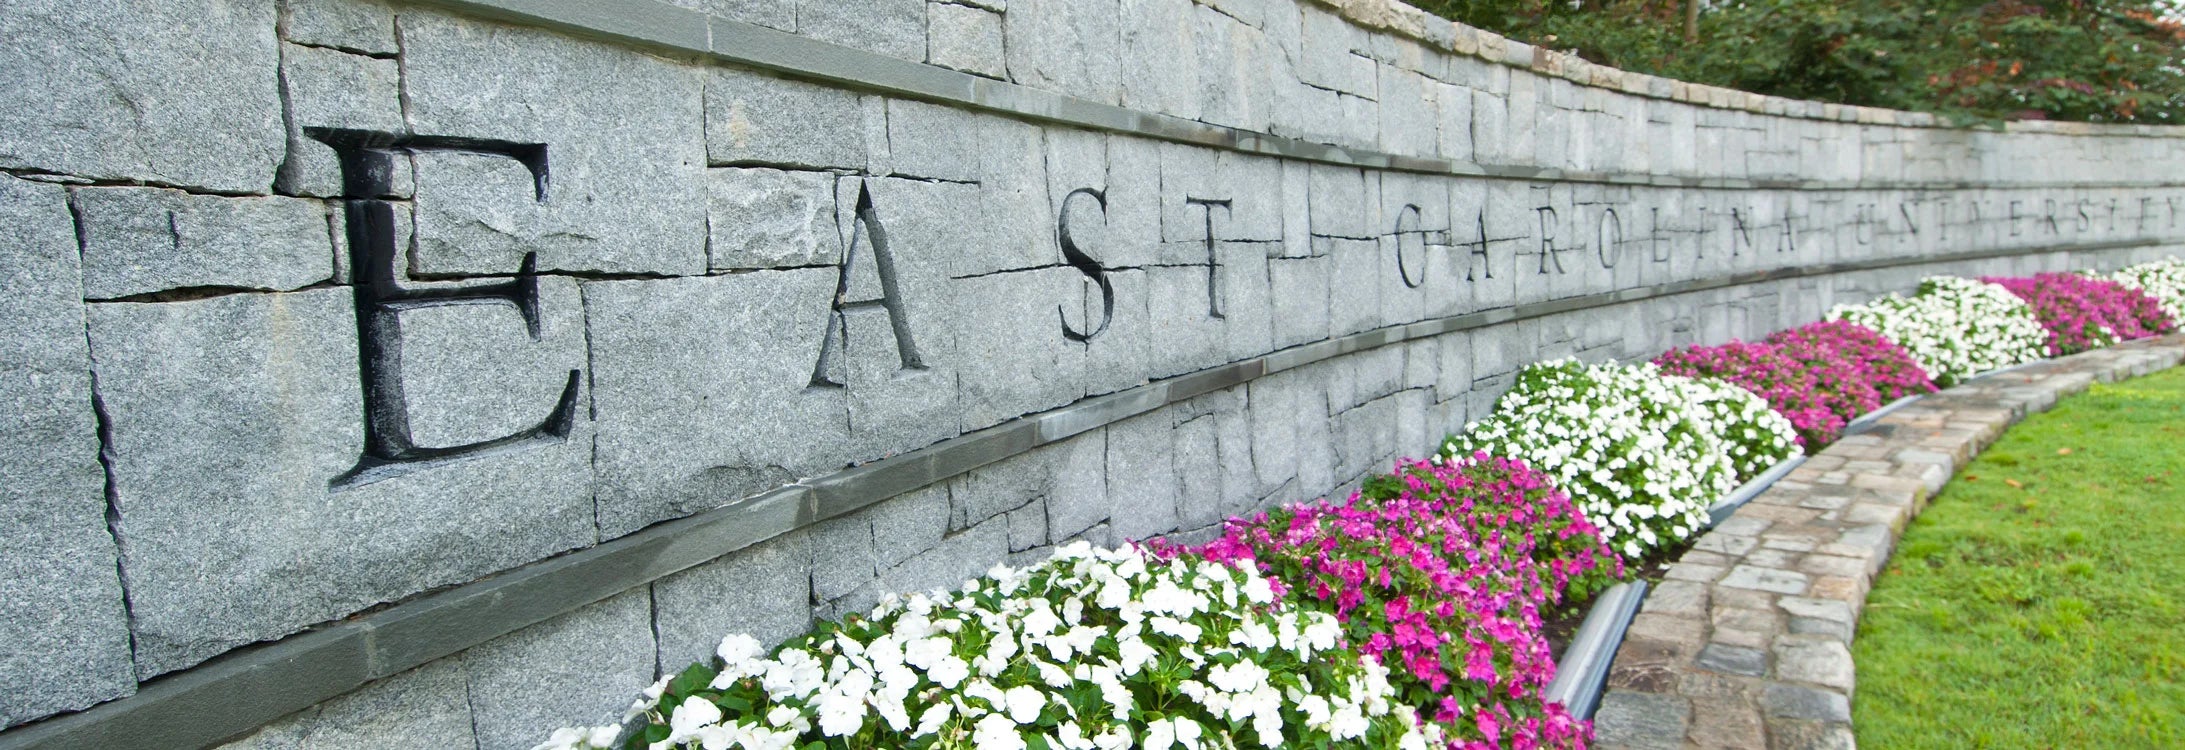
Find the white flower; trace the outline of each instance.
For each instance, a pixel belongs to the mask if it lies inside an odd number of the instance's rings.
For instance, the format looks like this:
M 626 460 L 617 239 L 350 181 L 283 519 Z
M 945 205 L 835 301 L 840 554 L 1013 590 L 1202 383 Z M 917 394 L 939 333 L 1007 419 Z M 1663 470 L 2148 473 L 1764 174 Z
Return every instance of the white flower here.
M 674 710 L 670 719 L 670 734 L 667 741 L 671 744 L 695 738 L 701 729 L 717 725 L 724 717 L 723 713 L 717 705 L 703 698 L 694 696 L 687 699 Z
M 1006 712 L 1010 719 L 1022 726 L 1036 723 L 1047 701 L 1046 695 L 1036 688 L 1028 686 L 1016 686 L 1005 691 Z
M 975 746 L 981 750 L 1025 750 L 1027 744 L 1019 733 L 1016 722 L 999 713 L 986 715 L 976 723 L 972 739 Z
M 926 709 L 919 719 L 918 725 L 912 733 L 912 737 L 924 737 L 938 732 L 942 725 L 948 721 L 952 713 L 952 705 L 947 703 L 938 703 Z
M 1168 750 L 1175 747 L 1181 747 L 1190 750 L 1199 750 L 1204 728 L 1196 722 L 1184 717 L 1155 720 L 1149 724 L 1144 742 L 1141 747 L 1147 750 Z

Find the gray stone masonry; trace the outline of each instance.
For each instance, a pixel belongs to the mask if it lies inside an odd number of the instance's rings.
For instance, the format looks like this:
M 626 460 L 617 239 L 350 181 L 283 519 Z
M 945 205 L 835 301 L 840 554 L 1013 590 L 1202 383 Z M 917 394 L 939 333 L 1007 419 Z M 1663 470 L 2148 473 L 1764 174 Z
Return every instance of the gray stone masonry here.
M 2185 129 L 2021 123 L 1999 131 L 1942 131 L 1924 116 L 1769 99 L 1620 73 L 1432 18 L 1388 0 L 0 0 L 0 225 L 0 598 L 0 750 L 66 737 L 199 747 L 235 736 L 256 747 L 526 747 L 548 723 L 591 721 L 732 629 L 777 639 L 895 591 L 952 586 L 998 562 L 1036 561 L 1056 544 L 1209 534 L 1224 516 L 1335 494 L 1485 412 L 1523 364 L 1553 356 L 1634 359 L 1677 345 L 1755 337 L 1915 283 L 1919 276 L 2119 267 L 2185 247 Z M 1639 632 L 1710 639 L 1709 663 L 1844 698 L 1781 690 L 1751 708 L 1826 729 L 1850 689 L 1840 650 L 1857 612 L 1832 594 L 1865 573 L 1896 512 L 1873 493 L 1938 486 L 1963 453 L 1940 443 L 1886 455 L 1895 485 L 1828 484 L 1775 513 L 1832 515 L 1843 528 L 1788 538 L 1760 522 L 1726 527 L 1671 576 L 1688 585 L 1682 610 L 1642 615 Z M 1606 707 L 1632 715 L 1654 695 Z
M 1881 418 L 1875 428 L 1831 444 L 1699 539 L 1647 598 L 1611 665 L 1606 693 L 1595 719 L 1599 746 L 1607 750 L 1654 748 L 1853 748 L 1851 706 L 1857 693 L 1850 647 L 1866 597 L 1907 524 L 1954 473 L 2020 419 L 2099 382 L 2139 376 L 2185 362 L 2185 335 L 2170 335 L 2053 360 L 1990 376 L 1932 395 Z

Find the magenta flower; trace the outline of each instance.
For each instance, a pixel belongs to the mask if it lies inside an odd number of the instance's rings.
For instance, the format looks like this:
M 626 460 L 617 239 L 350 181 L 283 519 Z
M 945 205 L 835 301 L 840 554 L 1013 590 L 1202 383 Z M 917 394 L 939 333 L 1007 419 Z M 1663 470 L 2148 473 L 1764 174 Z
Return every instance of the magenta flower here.
M 1544 476 L 1521 463 L 1482 455 L 1444 465 L 1405 460 L 1391 476 L 1375 478 L 1345 502 L 1321 501 L 1229 522 L 1223 536 L 1197 548 L 1155 546 L 1163 555 L 1254 561 L 1271 579 L 1283 582 L 1292 605 L 1336 614 L 1351 648 L 1382 661 L 1406 703 L 1426 708 L 1419 720 L 1439 724 L 1450 747 L 1584 747 L 1591 725 L 1571 718 L 1560 705 L 1544 705 L 1540 693 L 1556 670 L 1542 628 L 1541 611 L 1550 605 L 1600 589 L 1622 573 L 1622 564 L 1567 496 L 1549 486 Z
M 1901 396 L 1934 391 L 1934 386 L 1909 353 L 1870 330 L 1844 320 L 1811 324 L 1770 335 L 1764 343 L 1732 342 L 1716 347 L 1695 346 L 1667 351 L 1653 361 L 1671 374 L 1722 379 L 1761 396 L 1797 430 L 1799 442 L 1810 453 L 1835 440 L 1851 420 Z
M 2154 336 L 2175 330 L 2176 325 L 2162 309 L 2159 301 L 2143 292 L 2105 279 L 2069 273 L 2044 273 L 2029 277 L 1986 277 L 1981 280 L 2000 285 L 2027 302 L 2048 334 L 2047 346 L 2050 357 L 2077 353 L 2123 341 Z

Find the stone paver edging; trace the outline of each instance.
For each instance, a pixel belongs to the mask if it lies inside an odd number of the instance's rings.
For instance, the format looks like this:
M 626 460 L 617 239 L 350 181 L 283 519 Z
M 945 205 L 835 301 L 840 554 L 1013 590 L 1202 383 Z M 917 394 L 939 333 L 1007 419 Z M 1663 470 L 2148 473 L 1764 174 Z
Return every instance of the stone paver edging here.
M 1960 467 L 2028 413 L 2042 411 L 2098 381 L 2110 382 L 2177 365 L 2185 356 L 2185 335 L 2173 335 L 2066 357 L 1996 374 L 1926 397 L 1878 420 L 1873 428 L 1830 445 L 1699 539 L 1648 596 L 1617 653 L 1596 719 L 1598 748 L 1853 748 L 1850 703 L 1855 696 L 1855 673 L 1849 648 L 1865 598 L 1907 523 Z

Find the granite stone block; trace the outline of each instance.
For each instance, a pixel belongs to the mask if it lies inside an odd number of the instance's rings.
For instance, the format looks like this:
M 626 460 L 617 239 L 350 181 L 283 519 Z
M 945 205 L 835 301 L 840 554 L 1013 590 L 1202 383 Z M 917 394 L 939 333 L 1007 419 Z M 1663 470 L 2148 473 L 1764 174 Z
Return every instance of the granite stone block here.
M 651 632 L 658 634 L 658 674 L 675 674 L 695 661 L 710 661 L 723 637 L 739 633 L 752 635 L 768 648 L 809 629 L 813 606 L 810 583 L 815 560 L 811 534 L 800 529 L 653 582 L 650 588 L 652 600 Z
M 397 61 L 317 47 L 287 44 L 282 47 L 282 75 L 290 122 L 297 126 L 345 127 L 392 133 L 402 132 L 406 127 L 402 112 L 401 71 Z
M 428 172 L 428 161 L 419 161 L 418 238 L 412 262 L 418 272 L 429 274 L 508 274 L 526 253 L 537 252 L 539 269 L 690 275 L 705 270 L 707 117 L 718 109 L 706 103 L 707 77 L 700 69 L 626 48 L 533 29 L 507 27 L 420 11 L 406 11 L 398 19 L 403 47 L 402 77 L 406 119 L 415 133 L 545 145 L 546 188 L 532 192 L 496 179 L 473 183 L 481 166 L 474 159 L 443 174 Z M 502 70 L 498 86 L 479 86 L 477 70 Z M 533 221 L 506 222 L 503 211 L 534 212 Z
M 1009 555 L 1010 533 L 1007 517 L 999 517 L 947 537 L 931 548 L 908 560 L 881 573 L 880 589 L 887 592 L 908 593 L 958 589 L 964 582 L 979 576 Z
M 840 263 L 843 249 L 837 223 L 836 177 L 826 172 L 794 171 L 760 168 L 708 169 L 710 200 L 707 223 L 709 268 L 715 270 L 797 267 Z
M 277 79 L 276 4 L 236 0 L 100 0 L 96 2 L 27 2 L 0 13 L 0 37 L 12 41 L 0 50 L 0 65 L 16 83 L 0 93 L 0 167 L 63 173 L 94 179 L 128 181 L 238 193 L 264 192 L 271 184 L 285 144 Z
M 1225 517 L 1222 493 L 1223 476 L 1218 443 L 1218 419 L 1213 415 L 1205 415 L 1176 424 L 1173 429 L 1173 453 L 1170 459 L 1178 482 L 1175 492 L 1178 529 L 1198 529 L 1217 524 Z
M 1678 696 L 1622 691 L 1611 691 L 1603 696 L 1596 714 L 1597 742 L 1604 747 L 1620 747 L 1635 750 L 1673 750 L 1684 747 L 1685 733 L 1692 720 L 1692 707 L 1688 700 Z
M 10 228 L 0 242 L 0 320 L 8 321 L 9 335 L 0 340 L 0 406 L 0 544 L 0 599 L 10 603 L 10 614 L 0 618 L 0 641 L 11 645 L 0 653 L 0 727 L 130 694 L 135 688 L 127 617 L 116 566 L 116 543 L 107 526 L 105 488 L 85 340 L 78 253 L 64 188 L 0 176 L 0 223 Z
M 746 273 L 715 277 L 589 282 L 584 288 L 592 357 L 593 402 L 600 420 L 596 457 L 600 529 L 605 537 L 616 537 L 655 522 L 719 506 L 803 477 L 821 474 L 843 465 L 848 420 L 843 389 L 814 384 L 828 327 L 829 303 L 840 273 L 824 268 Z
M 1006 73 L 1003 22 L 1001 14 L 978 8 L 954 4 L 930 3 L 927 12 L 926 62 L 990 78 L 1002 78 Z
M 1197 98 L 1200 103 L 1199 119 L 1208 123 L 1254 131 L 1266 131 L 1274 118 L 1273 111 L 1278 105 L 1277 84 L 1291 82 L 1289 73 L 1263 61 L 1280 60 L 1280 53 L 1261 31 L 1218 8 L 1201 5 L 1192 8 L 1193 41 L 1188 49 L 1196 52 L 1196 59 L 1190 62 L 1199 69 Z
M 798 3 L 781 0 L 668 0 L 672 5 L 703 11 L 714 16 L 788 32 L 798 31 L 797 17 Z
M 400 51 L 394 28 L 394 8 L 381 0 L 289 0 L 282 3 L 281 34 L 283 41 L 376 56 L 392 56 Z
M 459 748 L 479 745 L 469 708 L 466 658 L 453 656 L 379 680 L 347 694 L 273 722 L 242 739 L 220 746 L 219 750 L 347 750 L 364 747 L 416 747 Z
M 1106 492 L 1111 506 L 1110 525 L 1118 540 L 1149 540 L 1180 527 L 1179 484 L 1175 462 L 1177 445 L 1172 416 L 1163 410 L 1111 424 L 1107 430 Z
M 811 168 L 863 169 L 867 162 L 864 108 L 855 92 L 730 68 L 713 68 L 706 79 L 704 98 L 705 143 L 708 162 L 715 166 L 754 165 Z
M 460 658 L 467 673 L 467 700 L 479 750 L 530 750 L 556 729 L 572 726 L 598 726 L 617 723 L 628 706 L 627 698 L 650 685 L 656 665 L 666 672 L 679 671 L 691 661 L 712 657 L 712 647 L 681 661 L 669 661 L 667 649 L 655 647 L 654 597 L 647 588 L 641 587 L 468 649 Z M 772 582 L 746 589 L 729 589 L 738 595 L 767 590 Z M 724 618 L 716 627 L 733 626 Z
M 1330 256 L 1269 258 L 1266 262 L 1272 305 L 1271 346 L 1281 348 L 1328 339 L 1331 334 L 1329 269 L 1335 262 Z
M 996 424 L 1014 417 L 1064 405 L 1083 396 L 1084 349 L 1063 336 L 1056 319 L 1055 302 L 1077 286 L 1076 272 L 1063 267 L 958 279 L 949 284 L 949 295 L 982 301 L 978 306 L 955 306 L 941 328 L 955 339 L 954 355 L 958 373 L 958 406 L 961 429 L 967 432 Z
M 1004 15 L 1009 79 L 1019 84 L 1111 105 L 1120 101 L 1121 18 L 1119 0 L 1014 0 Z
M 1155 112 L 1188 119 L 1197 119 L 1201 111 L 1201 91 L 1200 66 L 1194 56 L 1194 30 L 1192 15 L 1196 5 L 1190 0 L 1121 0 L 1120 7 L 1120 93 L 1122 106 L 1138 110 Z
M 927 43 L 927 8 L 925 0 L 861 0 L 857 2 L 842 2 L 838 0 L 800 0 L 797 4 L 797 33 L 814 39 L 918 63 L 926 59 Z
M 571 433 L 432 462 L 401 464 L 343 485 L 363 456 L 363 406 L 357 374 L 356 319 L 347 289 L 325 289 L 282 294 L 236 294 L 189 302 L 100 304 L 90 308 L 89 332 L 97 389 L 108 418 L 117 535 L 124 543 L 138 671 L 149 676 L 188 666 L 214 654 L 439 585 L 460 582 L 594 541 L 589 423 L 579 420 Z
M 81 219 L 84 268 L 83 295 L 93 299 L 109 299 L 193 287 L 217 287 L 286 291 L 329 280 L 333 276 L 332 249 L 325 206 L 316 201 L 278 197 L 215 197 L 154 188 L 83 188 L 75 191 L 73 204 Z

